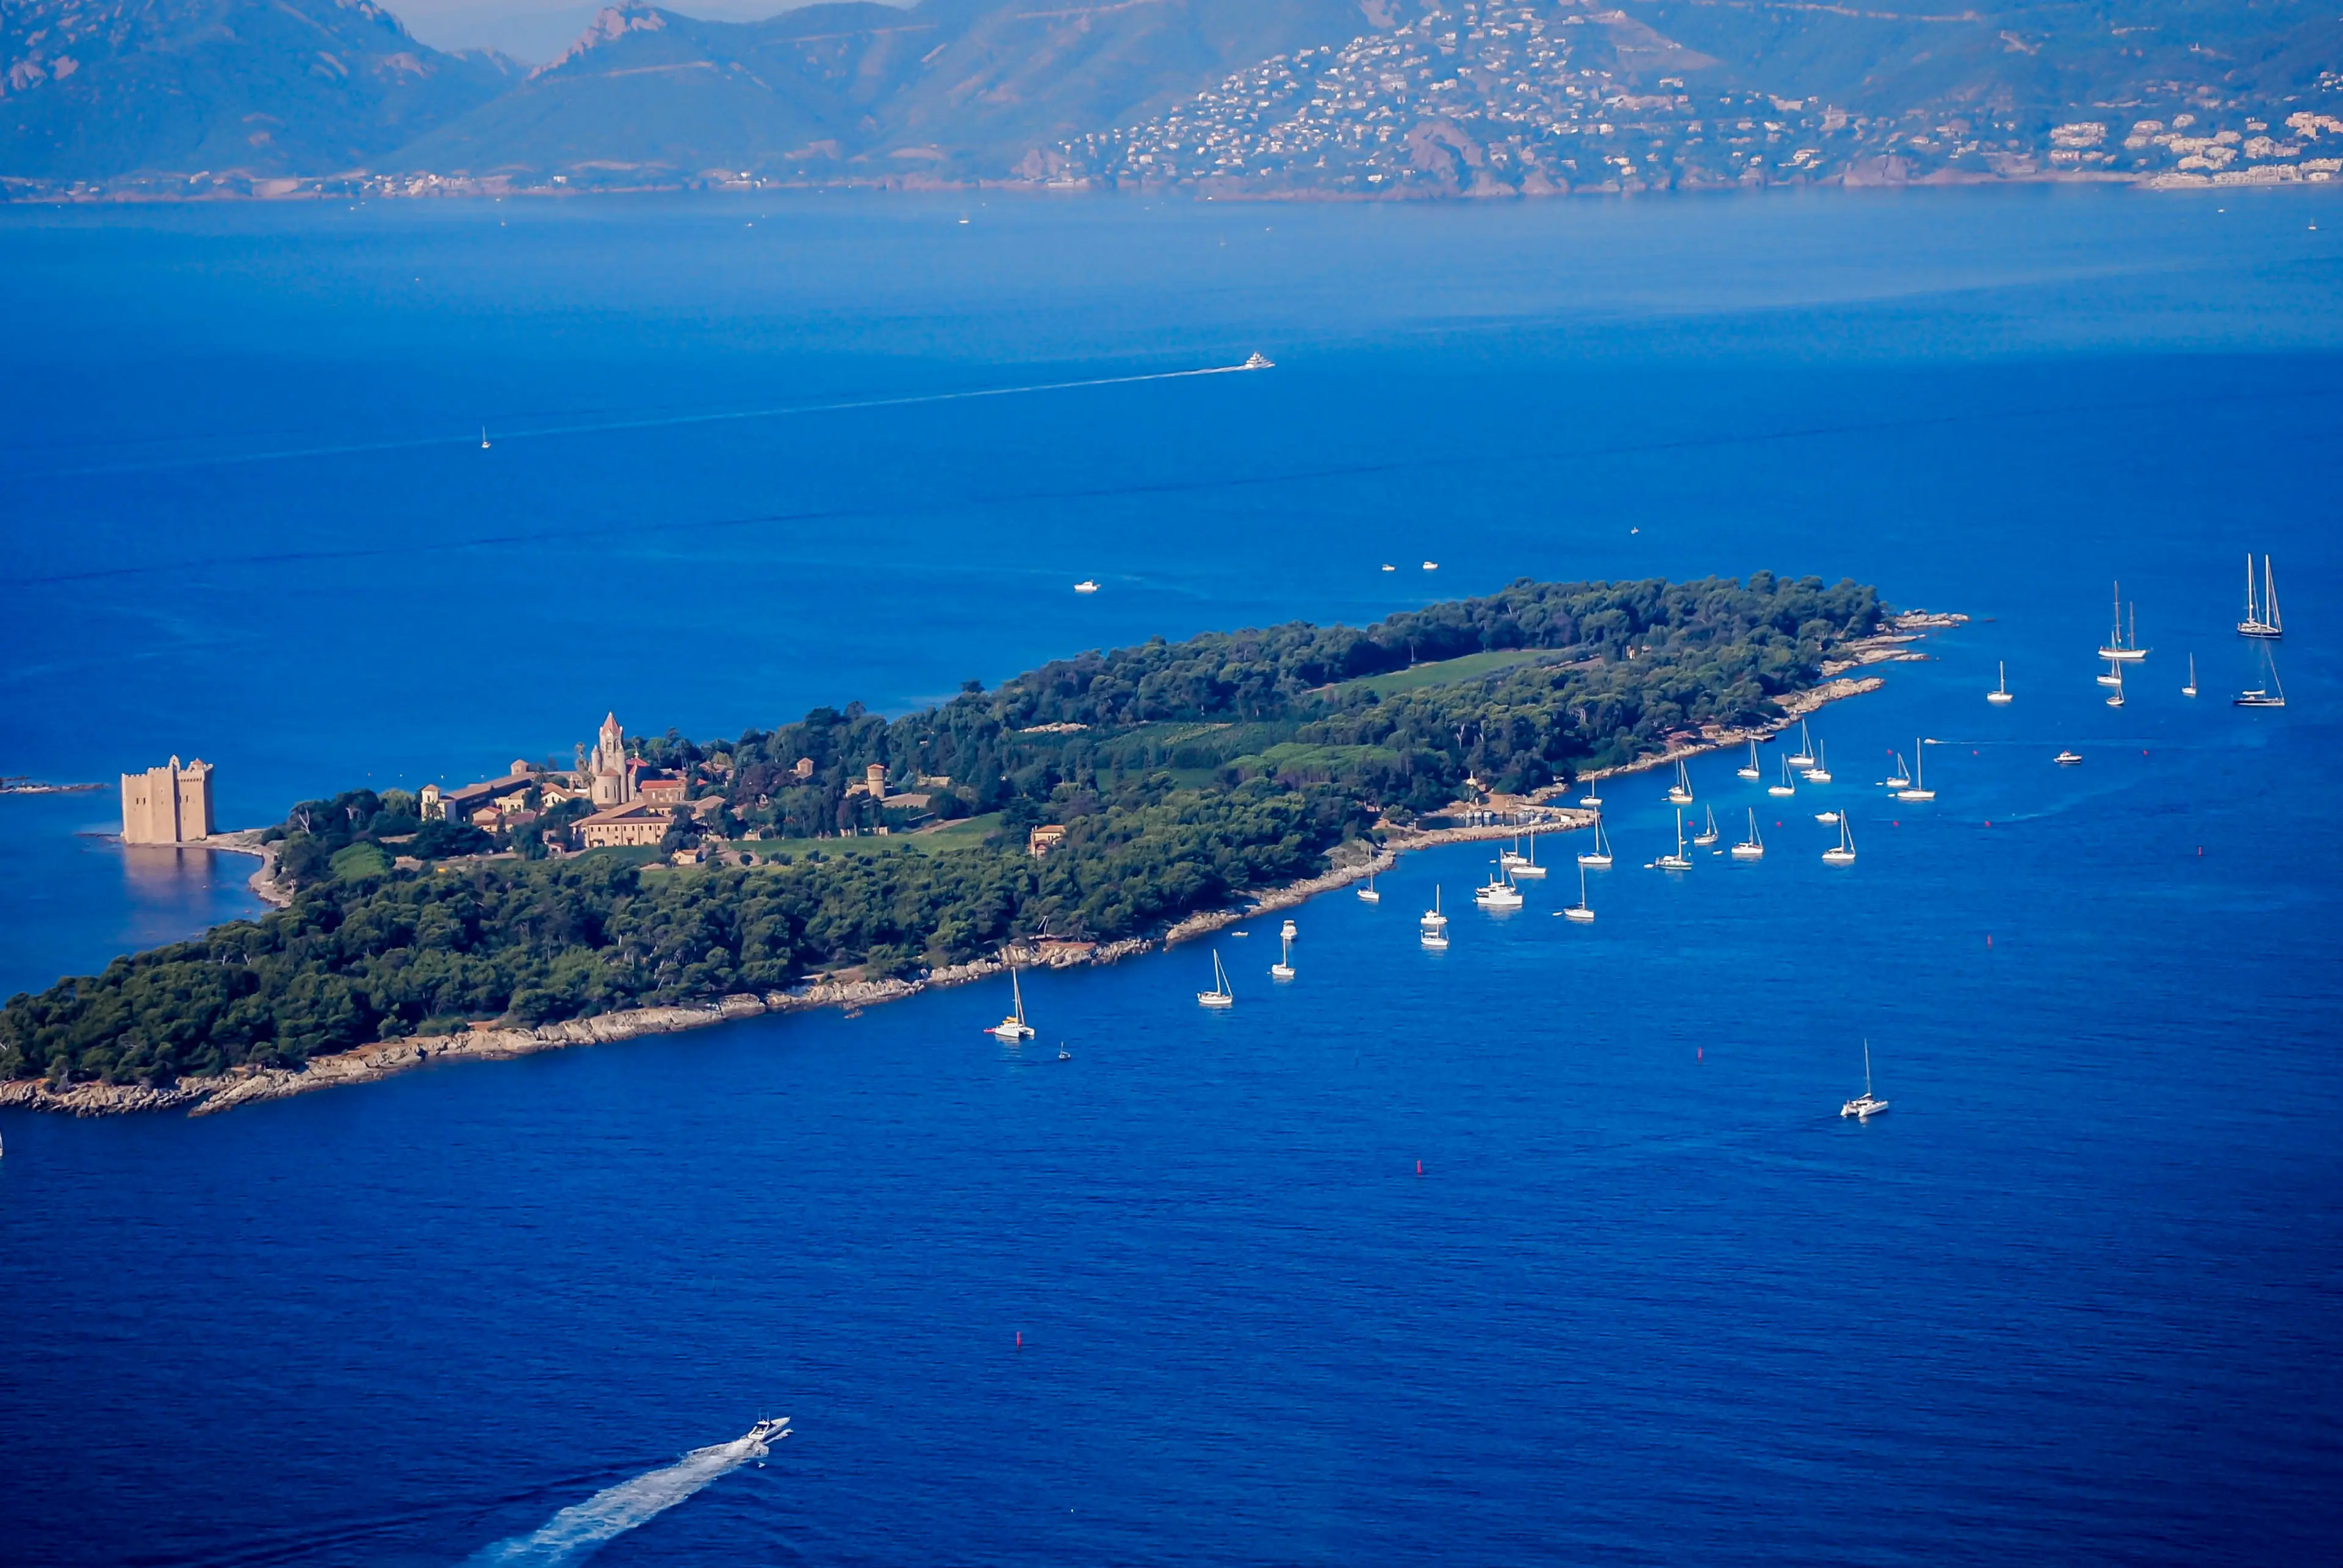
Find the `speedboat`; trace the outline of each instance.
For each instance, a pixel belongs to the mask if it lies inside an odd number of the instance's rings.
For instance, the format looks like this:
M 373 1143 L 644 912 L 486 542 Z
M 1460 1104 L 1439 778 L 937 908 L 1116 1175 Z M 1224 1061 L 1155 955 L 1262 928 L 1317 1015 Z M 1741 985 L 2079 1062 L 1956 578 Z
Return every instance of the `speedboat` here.
M 1080 594 L 1091 594 L 1099 591 L 1100 585 L 1093 579 L 1085 579 L 1074 585 L 1074 591 Z
M 759 1448 L 789 1435 L 789 1416 L 779 1418 L 759 1419 L 741 1441 Z
M 1817 822 L 1825 825 L 1835 825 L 1842 819 L 1838 811 L 1825 810 L 1815 814 L 1815 819 Z
M 1274 362 L 1257 351 L 1249 356 L 1247 359 L 1241 367 L 1247 370 L 1254 370 L 1274 367 Z
M 2080 755 L 2066 749 L 2063 749 L 2054 757 L 2054 763 L 2058 766 L 2066 767 L 2077 765 L 2084 759 Z

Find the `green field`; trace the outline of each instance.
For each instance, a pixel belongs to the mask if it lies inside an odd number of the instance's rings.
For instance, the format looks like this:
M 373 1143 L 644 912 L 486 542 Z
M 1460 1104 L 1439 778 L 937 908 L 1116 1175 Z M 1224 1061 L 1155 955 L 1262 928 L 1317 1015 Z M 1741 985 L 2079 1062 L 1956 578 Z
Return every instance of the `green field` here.
M 772 854 L 787 854 L 795 861 L 814 851 L 828 857 L 858 854 L 874 854 L 892 849 L 910 849 L 930 854 L 980 847 L 985 838 L 999 828 L 1000 813 L 995 812 L 958 820 L 930 830 L 909 834 L 819 839 L 772 839 L 727 841 L 721 847 L 728 851 L 744 851 L 754 855 L 760 865 Z
M 1526 649 L 1502 649 L 1479 652 L 1450 659 L 1419 664 L 1403 670 L 1354 679 L 1322 689 L 1326 695 L 1336 698 L 1364 689 L 1381 696 L 1485 677 L 1517 666 L 1554 658 L 1552 650 Z

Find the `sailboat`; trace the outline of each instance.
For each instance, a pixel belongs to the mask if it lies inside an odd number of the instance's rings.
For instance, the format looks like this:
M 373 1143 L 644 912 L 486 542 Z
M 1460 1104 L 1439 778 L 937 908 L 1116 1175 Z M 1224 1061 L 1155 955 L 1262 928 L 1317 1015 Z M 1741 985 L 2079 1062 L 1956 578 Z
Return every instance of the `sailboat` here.
M 1895 759 L 1895 768 L 1889 778 L 1881 783 L 1890 790 L 1898 790 L 1911 787 L 1912 781 L 1909 769 L 1899 751 L 1894 753 Z
M 1212 990 L 1196 993 L 1199 1006 L 1216 1009 L 1232 1008 L 1234 998 L 1225 970 L 1216 948 L 1212 954 L 1216 987 Z
M 1613 854 L 1599 815 L 1595 822 L 1595 848 L 1590 852 L 1580 853 L 1576 858 L 1580 866 L 1607 869 L 1613 865 Z
M 486 428 L 482 426 L 481 432 L 480 448 L 485 450 L 490 448 L 490 442 Z
M 2112 684 L 2114 688 L 2105 700 L 2107 707 L 2119 708 L 2125 706 L 2126 700 L 2122 679 L 2119 673 Z M 2111 668 L 2119 670 L 2119 667 L 2111 666 Z
M 1840 824 L 1842 831 L 1839 844 L 1823 852 L 1822 859 L 1826 865 L 1840 866 L 1852 864 L 1857 856 L 1851 837 L 1851 825 L 1843 813 Z
M 1374 872 L 1371 869 L 1368 875 L 1365 886 L 1356 890 L 1356 895 L 1360 900 L 1373 904 L 1379 903 L 1380 894 L 1374 886 Z
M 1668 791 L 1665 798 L 1672 803 L 1679 806 L 1691 803 L 1694 798 L 1684 762 L 1680 759 L 1677 764 L 1676 779 Z
M 1272 966 L 1269 971 L 1273 978 L 1280 980 L 1292 980 L 1296 975 L 1291 961 L 1292 946 L 1294 933 L 1292 924 L 1289 921 L 1282 936 L 1282 955 L 1279 962 Z
M 2004 705 L 2014 700 L 2014 695 L 2006 689 L 2006 662 L 1997 661 L 1999 678 L 1996 688 L 1986 694 L 1986 699 L 1990 704 Z
M 1514 856 L 1510 859 L 1509 870 L 1513 879 L 1544 879 L 1547 874 L 1547 868 L 1538 865 L 1534 859 L 1535 830 L 1532 829 L 1527 836 L 1528 852 L 1526 857 Z
M 1693 864 L 1684 854 L 1684 839 L 1682 810 L 1680 807 L 1676 813 L 1676 846 L 1673 854 L 1660 857 L 1654 863 L 1660 869 L 1673 870 L 1689 870 Z
M 2181 689 L 2183 696 L 2194 698 L 2199 694 L 2196 678 L 2192 653 L 2189 657 L 2189 670 L 2187 683 Z
M 1872 1076 L 1866 1038 L 1863 1043 L 1865 1066 L 1865 1087 L 1863 1095 L 1844 1104 L 1841 1112 L 1843 1117 L 1851 1116 L 1864 1121 L 1871 1115 L 1883 1112 L 1889 1108 L 1889 1102 L 1875 1097 L 1872 1088 Z
M 2121 666 L 2110 658 L 2107 669 L 2095 678 L 2097 684 L 2108 687 L 2119 687 L 2122 683 Z
M 1694 834 L 1691 841 L 1694 846 L 1706 847 L 1715 844 L 1721 835 L 1714 819 L 1713 807 L 1704 809 L 1706 813 L 1705 828 L 1701 831 Z
M 1435 905 L 1420 916 L 1420 928 L 1428 932 L 1435 932 L 1444 930 L 1448 922 L 1440 907 L 1441 890 L 1435 885 Z
M 1004 1041 L 1014 1043 L 1033 1038 L 1035 1031 L 1027 1022 L 1021 999 L 1021 990 L 1017 970 L 1011 965 L 1012 990 L 1012 1011 L 989 1031 Z
M 1936 797 L 1935 792 L 1925 786 L 1924 775 L 1925 764 L 1925 739 L 1916 738 L 1916 768 L 1915 778 L 1910 787 L 1896 790 L 1896 799 L 1906 801 L 1932 801 Z
M 1793 797 L 1796 791 L 1790 770 L 1795 758 L 1784 757 L 1781 781 L 1768 788 L 1769 796 L 1779 798 Z
M 1800 729 L 1801 738 L 1798 750 L 1785 759 L 1789 767 L 1803 769 L 1813 765 L 1815 759 L 1807 722 L 1802 719 Z
M 2136 638 L 2136 623 L 2128 634 L 2126 629 L 2124 608 L 2118 582 L 2115 587 L 2113 625 L 2109 642 L 2098 650 L 2099 657 L 2117 662 L 2128 662 L 2145 659 L 2147 650 L 2138 647 Z
M 1826 753 L 1818 745 L 1816 760 L 1814 766 L 1805 769 L 1803 776 L 1809 783 L 1826 784 L 1834 780 L 1826 764 Z
M 2252 558 L 2249 551 L 2246 560 L 2247 615 L 2237 625 L 2238 634 L 2250 638 L 2276 639 L 2283 638 L 2282 626 L 2277 602 L 2269 557 L 2265 554 L 2263 566 L 2264 589 L 2258 602 Z
M 1593 921 L 1594 915 L 1588 901 L 1585 869 L 1583 865 L 1580 869 L 1581 879 L 1581 898 L 1577 904 L 1567 908 L 1560 912 L 1569 920 L 1581 923 Z
M 1475 902 L 1483 908 L 1493 910 L 1520 909 L 1523 903 L 1523 894 L 1512 884 L 1506 867 L 1497 861 L 1498 868 L 1487 884 L 1476 890 L 1474 895 Z
M 1757 753 L 1757 740 L 1753 737 L 1749 742 L 1749 757 L 1747 762 L 1736 771 L 1736 776 L 1745 780 L 1755 780 L 1762 777 L 1762 770 L 1759 766 Z
M 2286 698 L 2276 669 L 2274 658 L 2266 640 L 2260 647 L 2264 685 L 2240 691 L 2232 700 L 2235 706 L 2255 708 L 2282 708 L 2286 706 Z
M 1765 849 L 1755 818 L 1754 808 L 1749 809 L 1748 819 L 1749 838 L 1733 847 L 1730 852 L 1733 859 L 1757 860 L 1764 857 Z

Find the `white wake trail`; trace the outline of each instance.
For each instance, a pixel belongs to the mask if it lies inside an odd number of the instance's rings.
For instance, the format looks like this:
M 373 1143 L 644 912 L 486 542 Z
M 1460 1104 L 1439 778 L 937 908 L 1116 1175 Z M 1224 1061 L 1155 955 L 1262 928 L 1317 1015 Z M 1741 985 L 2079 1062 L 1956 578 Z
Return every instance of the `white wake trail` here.
M 784 1425 L 780 1431 L 760 1435 L 759 1431 L 730 1442 L 691 1451 L 669 1466 L 631 1478 L 561 1511 L 537 1531 L 494 1543 L 470 1558 L 471 1568 L 504 1568 L 508 1565 L 565 1564 L 588 1555 L 602 1544 L 682 1503 L 747 1462 L 769 1453 L 769 1443 L 789 1434 Z

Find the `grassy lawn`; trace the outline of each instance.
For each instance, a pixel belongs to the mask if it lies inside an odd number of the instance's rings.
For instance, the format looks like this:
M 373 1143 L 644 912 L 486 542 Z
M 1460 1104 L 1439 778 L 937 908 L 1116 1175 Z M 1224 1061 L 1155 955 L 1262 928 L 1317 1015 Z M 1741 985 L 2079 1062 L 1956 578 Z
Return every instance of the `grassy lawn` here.
M 1380 696 L 1484 677 L 1513 667 L 1556 657 L 1553 649 L 1503 649 L 1480 652 L 1451 659 L 1420 664 L 1407 669 L 1342 682 L 1324 689 L 1328 696 L 1337 697 L 1358 690 L 1370 690 Z
M 729 841 L 723 846 L 726 850 L 752 853 L 762 865 L 769 855 L 787 854 L 796 862 L 813 851 L 827 857 L 858 854 L 873 854 L 894 849 L 908 849 L 931 854 L 981 847 L 984 839 L 999 828 L 1000 812 L 962 819 L 931 830 L 910 834 L 821 839 L 773 839 Z

